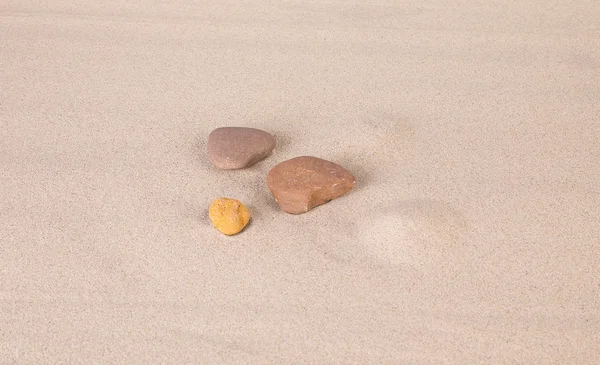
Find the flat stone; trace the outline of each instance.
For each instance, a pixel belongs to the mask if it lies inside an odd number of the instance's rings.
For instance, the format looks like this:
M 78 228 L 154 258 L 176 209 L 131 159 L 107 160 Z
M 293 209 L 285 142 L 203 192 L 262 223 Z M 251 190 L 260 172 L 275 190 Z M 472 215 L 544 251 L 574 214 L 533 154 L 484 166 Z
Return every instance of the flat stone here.
M 341 166 L 329 161 L 315 157 L 307 156 L 300 156 L 280 163 L 271 169 L 267 177 L 267 185 L 282 210 L 292 214 L 299 214 L 304 213 L 317 206 L 339 197 L 350 191 L 355 186 L 355 177 L 347 170 Z
M 210 161 L 215 167 L 227 170 L 248 168 L 266 157 L 275 147 L 277 143 L 275 138 L 270 134 L 264 131 L 258 129 L 242 127 L 224 127 L 213 130 L 208 137 L 208 152 Z

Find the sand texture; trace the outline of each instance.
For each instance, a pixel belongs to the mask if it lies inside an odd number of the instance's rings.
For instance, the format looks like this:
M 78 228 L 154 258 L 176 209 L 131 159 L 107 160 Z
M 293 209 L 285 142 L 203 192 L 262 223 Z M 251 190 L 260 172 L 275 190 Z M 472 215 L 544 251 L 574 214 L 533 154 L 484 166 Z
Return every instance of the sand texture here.
M 0 8 L 0 364 L 599 364 L 600 354 L 600 2 L 593 0 L 505 0 L 241 1 L 2 0 Z M 299 216 L 281 212 L 265 184 L 267 172 L 278 163 L 305 154 L 338 163 L 356 175 L 356 187 L 348 194 Z M 273 153 L 247 170 L 221 171 L 212 166 L 206 153 L 208 133 L 223 125 L 259 128 L 275 135 L 279 143 Z M 252 211 L 252 221 L 239 235 L 228 237 L 214 229 L 208 217 L 208 205 L 221 195 L 241 200 Z

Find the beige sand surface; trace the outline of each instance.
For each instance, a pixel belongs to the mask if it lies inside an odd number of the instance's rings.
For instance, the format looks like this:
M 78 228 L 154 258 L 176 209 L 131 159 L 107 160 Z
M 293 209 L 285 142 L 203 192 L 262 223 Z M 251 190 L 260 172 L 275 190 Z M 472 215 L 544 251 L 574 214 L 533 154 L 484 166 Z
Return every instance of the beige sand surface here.
M 509 364 L 599 364 L 600 355 L 600 3 L 595 0 L 487 0 L 157 1 L 2 0 L 0 4 L 0 364 Z M 305 153 L 338 162 L 356 174 L 358 187 L 350 194 L 298 217 L 280 212 L 265 185 L 266 172 L 278 162 Z M 213 128 L 229 125 L 257 127 L 275 133 L 281 144 L 271 157 L 246 171 L 220 172 L 209 166 L 205 139 Z M 226 238 L 211 227 L 206 213 L 211 200 L 222 195 L 240 199 L 252 209 L 254 220 L 241 235 Z

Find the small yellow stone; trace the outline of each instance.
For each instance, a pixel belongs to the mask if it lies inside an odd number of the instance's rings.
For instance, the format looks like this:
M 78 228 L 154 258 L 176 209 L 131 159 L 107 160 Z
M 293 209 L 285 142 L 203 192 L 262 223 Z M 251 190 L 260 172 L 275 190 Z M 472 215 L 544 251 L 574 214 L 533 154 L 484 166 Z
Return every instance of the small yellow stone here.
M 248 223 L 250 219 L 250 212 L 247 207 L 237 200 L 228 198 L 217 198 L 211 205 L 209 209 L 209 216 L 216 229 L 227 235 L 233 235 L 240 232 Z

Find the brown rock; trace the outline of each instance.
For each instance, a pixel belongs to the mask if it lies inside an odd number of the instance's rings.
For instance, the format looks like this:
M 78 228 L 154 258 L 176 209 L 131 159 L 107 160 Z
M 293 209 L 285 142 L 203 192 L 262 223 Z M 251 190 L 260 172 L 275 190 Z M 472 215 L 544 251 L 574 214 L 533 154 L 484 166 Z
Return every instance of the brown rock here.
M 346 169 L 332 162 L 309 156 L 301 156 L 283 162 L 272 168 L 267 177 L 267 185 L 281 209 L 289 213 L 296 214 L 304 213 L 316 206 L 320 205 L 343 195 L 352 189 L 355 184 L 355 177 Z
M 213 130 L 208 137 L 208 152 L 211 163 L 218 168 L 227 170 L 232 169 L 240 169 L 250 167 L 267 156 L 276 147 L 276 140 L 272 135 L 264 131 L 258 129 L 241 127 L 224 127 Z

